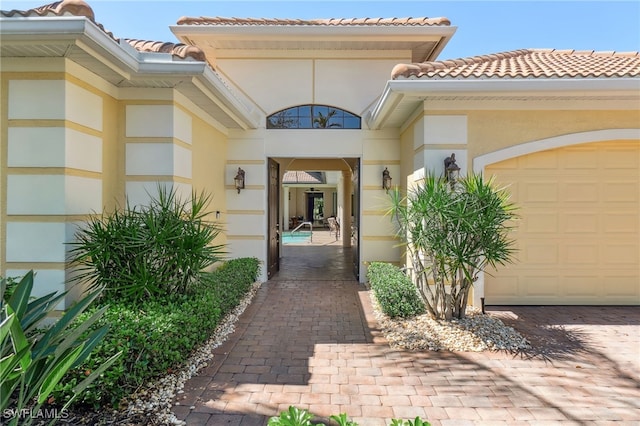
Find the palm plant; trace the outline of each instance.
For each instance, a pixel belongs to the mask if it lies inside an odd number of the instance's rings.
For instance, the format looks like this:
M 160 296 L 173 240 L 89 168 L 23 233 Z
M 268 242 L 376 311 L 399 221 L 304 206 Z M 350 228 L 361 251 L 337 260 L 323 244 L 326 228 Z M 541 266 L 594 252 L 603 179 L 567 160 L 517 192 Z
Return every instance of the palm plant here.
M 181 200 L 174 189 L 168 189 L 158 186 L 158 198 L 153 198 L 148 205 L 140 208 L 131 207 L 98 217 L 92 217 L 77 233 L 70 252 L 71 262 L 77 269 L 76 281 L 89 284 L 89 288 L 104 287 L 104 296 L 108 299 L 114 297 L 138 301 L 157 295 L 186 292 L 199 281 L 204 270 L 224 258 L 224 246 L 212 243 L 222 230 L 218 223 L 207 221 L 210 195 L 193 193 L 190 200 Z
M 340 123 L 331 123 L 331 119 L 338 111 L 334 109 L 330 109 L 326 116 L 320 111 L 318 111 L 317 116 L 313 120 L 314 127 L 324 129 L 334 127 L 341 127 Z
M 473 174 L 459 180 L 454 189 L 443 179 L 430 174 L 403 199 L 397 190 L 391 193 L 391 206 L 388 212 L 397 222 L 399 235 L 404 241 L 411 265 L 412 277 L 425 303 L 427 310 L 431 316 L 438 319 L 461 318 L 465 316 L 469 293 L 479 274 L 488 266 L 504 265 L 513 261 L 513 241 L 509 239 L 516 208 L 509 200 L 509 195 L 505 189 L 495 189 L 493 179 L 485 181 L 482 175 Z

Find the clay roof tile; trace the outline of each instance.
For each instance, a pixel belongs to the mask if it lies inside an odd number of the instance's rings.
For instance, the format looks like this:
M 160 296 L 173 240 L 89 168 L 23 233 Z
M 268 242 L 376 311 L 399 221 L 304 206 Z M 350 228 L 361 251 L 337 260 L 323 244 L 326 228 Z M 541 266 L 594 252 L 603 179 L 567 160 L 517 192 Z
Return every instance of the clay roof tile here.
M 93 21 L 95 21 L 94 13 L 91 7 L 83 0 L 63 0 L 26 10 L 20 10 L 0 11 L 0 16 L 8 17 L 21 16 L 19 17 L 48 16 L 60 16 L 65 15 L 84 16 Z
M 0 16 L 11 18 L 14 17 L 45 17 L 69 15 L 76 16 L 84 16 L 93 22 L 105 33 L 117 42 L 121 41 L 104 28 L 101 24 L 96 22 L 94 13 L 91 7 L 83 0 L 63 0 L 27 10 L 22 10 L 0 11 Z M 138 51 L 147 52 L 152 52 L 169 53 L 173 56 L 183 59 L 190 58 L 200 61 L 206 61 L 204 52 L 196 46 L 164 42 L 141 40 L 123 39 Z
M 178 25 L 198 25 L 221 26 L 249 26 L 253 25 L 276 26 L 285 26 L 289 25 L 302 26 L 450 26 L 450 21 L 446 18 L 442 17 L 432 18 L 423 17 L 411 18 L 340 18 L 318 19 L 305 20 L 301 19 L 283 19 L 275 18 L 271 19 L 253 18 L 200 17 L 181 17 L 177 22 Z
M 479 79 L 496 78 L 574 78 L 597 77 L 607 78 L 614 77 L 640 77 L 640 52 L 618 52 L 608 51 L 598 52 L 587 50 L 582 51 L 568 50 L 538 49 L 525 49 L 442 61 L 436 61 L 393 67 L 391 79 L 421 78 L 440 79 L 455 79 L 475 78 Z

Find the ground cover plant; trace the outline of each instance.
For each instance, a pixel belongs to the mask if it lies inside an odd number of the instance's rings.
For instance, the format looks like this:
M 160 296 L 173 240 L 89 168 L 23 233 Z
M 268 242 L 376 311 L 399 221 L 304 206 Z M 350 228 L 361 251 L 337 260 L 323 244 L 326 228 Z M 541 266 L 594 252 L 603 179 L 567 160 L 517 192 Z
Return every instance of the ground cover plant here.
M 416 187 L 408 191 L 407 197 L 402 198 L 397 190 L 391 193 L 391 206 L 388 213 L 398 225 L 398 236 L 404 241 L 410 262 L 410 274 L 424 301 L 428 314 L 437 319 L 464 318 L 470 290 L 478 275 L 488 266 L 503 265 L 513 261 L 514 242 L 508 238 L 516 216 L 516 207 L 509 200 L 509 193 L 503 188 L 496 188 L 492 179 L 485 180 L 481 174 L 471 174 L 454 182 L 429 174 Z
M 115 353 L 122 352 L 122 357 L 84 392 L 74 404 L 96 409 L 105 406 L 117 408 L 126 403 L 127 397 L 150 380 L 170 373 L 186 360 L 192 351 L 209 338 L 223 316 L 233 308 L 251 288 L 259 273 L 259 261 L 255 258 L 230 259 L 216 270 L 202 275 L 202 279 L 192 287 L 191 291 L 184 294 L 169 294 L 133 304 L 128 301 L 112 302 L 97 325 L 112 324 L 111 331 L 95 349 L 87 361 L 69 372 L 53 394 L 56 403 L 64 404 L 71 395 L 70 390 L 90 372 Z M 81 322 L 95 310 L 101 309 L 97 304 L 93 309 L 77 320 Z

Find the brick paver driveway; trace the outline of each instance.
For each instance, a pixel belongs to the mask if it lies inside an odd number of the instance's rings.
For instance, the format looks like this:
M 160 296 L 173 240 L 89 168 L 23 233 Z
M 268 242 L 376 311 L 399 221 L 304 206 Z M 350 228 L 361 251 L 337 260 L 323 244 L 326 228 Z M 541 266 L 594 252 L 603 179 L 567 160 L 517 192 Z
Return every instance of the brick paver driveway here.
M 516 425 L 561 424 L 640 424 L 640 308 L 633 307 L 488 307 L 488 311 L 514 326 L 532 341 L 535 350 L 525 354 L 493 353 L 408 352 L 389 348 L 377 328 L 366 289 L 354 281 L 288 279 L 265 282 L 237 325 L 237 330 L 225 344 L 216 350 L 211 364 L 188 382 L 184 393 L 177 398 L 174 413 L 190 425 L 265 425 L 268 419 L 292 405 L 309 410 L 327 424 L 329 415 L 345 412 L 362 426 L 388 425 L 393 417 L 407 419 L 419 416 L 435 425 L 498 424 Z

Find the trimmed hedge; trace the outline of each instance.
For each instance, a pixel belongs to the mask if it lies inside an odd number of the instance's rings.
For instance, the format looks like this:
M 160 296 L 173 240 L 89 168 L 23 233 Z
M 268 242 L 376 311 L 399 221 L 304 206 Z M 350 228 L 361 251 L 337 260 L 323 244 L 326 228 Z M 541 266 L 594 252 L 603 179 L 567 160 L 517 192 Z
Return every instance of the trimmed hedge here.
M 405 275 L 401 269 L 389 263 L 377 262 L 373 262 L 369 265 L 367 274 L 371 288 L 383 312 L 388 316 L 392 318 L 399 317 L 409 317 L 421 314 L 425 312 L 424 304 L 415 286 L 407 275 Z
M 243 258 L 228 261 L 215 271 L 209 274 L 190 293 L 169 295 L 137 304 L 122 302 L 112 303 L 96 326 L 110 324 L 110 331 L 92 353 L 88 361 L 68 373 L 54 392 L 55 404 L 63 404 L 71 397 L 71 389 L 89 373 L 118 351 L 123 351 L 122 356 L 80 396 L 74 401 L 73 405 L 86 405 L 96 408 L 109 404 L 116 407 L 143 383 L 170 373 L 186 360 L 192 351 L 209 339 L 223 316 L 234 308 L 247 293 L 257 278 L 259 271 L 259 260 L 254 258 Z M 78 321 L 82 321 L 100 306 L 95 306 Z

